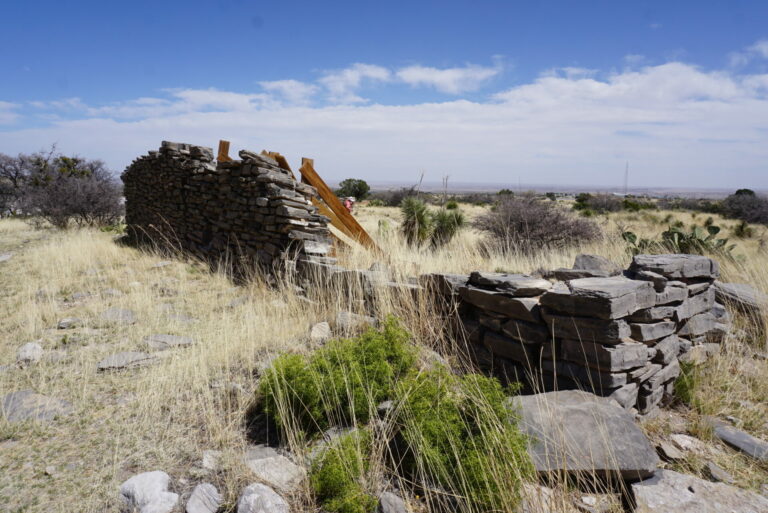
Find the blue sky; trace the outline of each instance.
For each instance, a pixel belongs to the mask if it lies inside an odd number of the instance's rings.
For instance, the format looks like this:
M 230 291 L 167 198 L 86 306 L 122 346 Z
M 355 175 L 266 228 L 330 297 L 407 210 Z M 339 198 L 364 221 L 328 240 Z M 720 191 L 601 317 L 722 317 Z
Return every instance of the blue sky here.
M 0 153 L 29 152 L 56 143 L 62 151 L 103 159 L 118 172 L 133 159 L 166 139 L 214 146 L 219 138 L 231 139 L 235 148 L 278 150 L 297 163 L 301 156 L 315 157 L 318 170 L 331 181 L 354 175 L 374 181 L 415 181 L 423 171 L 427 180 L 438 181 L 447 174 L 455 181 L 620 185 L 626 160 L 630 162 L 634 186 L 768 187 L 768 1 L 636 2 L 612 1 L 273 2 L 224 0 L 203 2 L 5 2 L 0 8 L 0 70 Z

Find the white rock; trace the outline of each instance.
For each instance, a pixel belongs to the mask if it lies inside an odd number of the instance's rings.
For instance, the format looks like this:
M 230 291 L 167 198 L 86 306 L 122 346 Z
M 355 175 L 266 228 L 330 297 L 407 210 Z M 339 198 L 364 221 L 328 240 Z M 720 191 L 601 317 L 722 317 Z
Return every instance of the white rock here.
M 82 320 L 80 318 L 71 317 L 65 318 L 58 321 L 57 326 L 58 329 L 68 329 L 76 327 L 82 324 Z
M 707 452 L 707 447 L 705 443 L 698 439 L 688 435 L 682 434 L 670 434 L 670 441 L 682 451 L 689 451 L 701 454 Z
M 37 342 L 29 342 L 20 348 L 17 355 L 17 363 L 23 367 L 29 365 L 38 363 L 41 359 L 44 353 L 42 346 Z
M 215 486 L 209 483 L 203 483 L 196 486 L 189 499 L 186 506 L 186 513 L 216 513 L 221 505 L 222 498 Z
M 306 476 L 306 471 L 301 467 L 293 463 L 293 462 L 270 447 L 261 445 L 254 447 L 248 450 L 244 458 L 246 465 L 258 479 L 283 492 L 291 492 L 297 489 Z
M 262 484 L 252 484 L 245 488 L 237 503 L 237 513 L 289 513 L 290 509 L 286 501 L 271 488 Z
M 153 513 L 168 513 L 173 510 L 179 498 L 177 494 L 167 491 L 170 478 L 164 471 L 153 471 L 136 475 L 124 482 L 119 489 L 124 512 Z
M 327 321 L 314 324 L 310 329 L 309 337 L 312 342 L 324 342 L 331 338 L 332 334 L 330 325 Z

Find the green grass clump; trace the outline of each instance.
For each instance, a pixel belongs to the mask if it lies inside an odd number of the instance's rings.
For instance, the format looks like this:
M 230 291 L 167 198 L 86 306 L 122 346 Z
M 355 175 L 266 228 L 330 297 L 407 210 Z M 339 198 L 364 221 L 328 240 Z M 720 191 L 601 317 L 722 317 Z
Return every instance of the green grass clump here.
M 468 374 L 458 378 L 443 367 L 410 377 L 398 385 L 398 400 L 402 405 L 402 433 L 410 449 L 410 453 L 403 463 L 410 474 L 437 483 L 456 494 L 469 510 L 503 510 L 519 502 L 521 484 L 524 478 L 532 475 L 533 468 L 526 450 L 526 439 L 517 428 L 512 415 L 505 404 L 507 398 L 516 388 L 504 389 L 497 380 L 476 374 Z
M 694 409 L 699 409 L 699 402 L 696 396 L 696 391 L 699 386 L 700 377 L 700 373 L 697 367 L 693 363 L 680 361 L 680 366 L 681 372 L 674 384 L 674 391 L 675 395 L 681 402 Z
M 370 329 L 355 339 L 342 339 L 331 341 L 322 349 L 309 356 L 294 354 L 285 355 L 278 358 L 262 380 L 259 389 L 265 411 L 283 428 L 298 428 L 308 434 L 322 431 L 333 425 L 353 425 L 367 422 L 378 403 L 390 398 L 396 382 L 414 367 L 416 358 L 415 351 L 409 342 L 409 335 L 394 318 L 389 318 L 380 330 Z
M 340 438 L 333 446 L 329 448 L 314 462 L 310 471 L 310 483 L 316 498 L 324 510 L 333 513 L 372 513 L 376 509 L 377 501 L 371 494 L 367 493 L 364 484 L 365 477 L 369 470 L 371 455 L 371 436 L 369 431 L 360 429 L 352 432 Z

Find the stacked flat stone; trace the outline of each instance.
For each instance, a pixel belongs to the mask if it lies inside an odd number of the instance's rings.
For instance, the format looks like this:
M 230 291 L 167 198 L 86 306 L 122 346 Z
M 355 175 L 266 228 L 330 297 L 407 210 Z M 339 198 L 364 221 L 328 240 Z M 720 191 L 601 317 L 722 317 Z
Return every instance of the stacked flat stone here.
M 476 353 L 495 360 L 495 367 L 546 390 L 579 388 L 614 398 L 626 408 L 636 408 L 641 415 L 651 413 L 673 389 L 673 384 L 680 371 L 678 358 L 696 347 L 703 347 L 711 352 L 727 329 L 725 309 L 716 303 L 712 285 L 718 274 L 718 264 L 711 259 L 696 255 L 640 255 L 635 257 L 629 270 L 617 275 L 617 271 L 579 269 L 569 274 L 578 278 L 565 281 L 553 281 L 528 275 L 475 272 L 468 276 L 430 275 L 422 277 L 422 284 L 444 298 L 442 305 L 458 302 L 456 315 Z M 557 276 L 568 276 L 567 270 L 557 270 Z
M 314 187 L 298 182 L 290 171 L 280 167 L 277 161 L 267 156 L 247 151 L 239 151 L 240 160 L 214 162 L 212 148 L 163 141 L 159 151 L 153 151 L 133 161 L 123 174 L 127 230 L 131 236 L 191 252 L 209 260 L 226 260 L 241 270 L 254 264 L 273 266 L 283 262 L 324 258 L 331 249 L 330 233 L 327 224 L 329 220 L 319 213 L 310 201 L 316 194 Z

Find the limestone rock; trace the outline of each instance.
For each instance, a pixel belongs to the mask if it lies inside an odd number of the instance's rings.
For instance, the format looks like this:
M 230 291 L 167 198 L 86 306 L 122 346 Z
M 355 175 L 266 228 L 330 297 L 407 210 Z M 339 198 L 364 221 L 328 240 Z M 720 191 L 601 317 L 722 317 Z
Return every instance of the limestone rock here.
M 237 503 L 237 513 L 289 513 L 290 509 L 288 503 L 270 487 L 259 483 L 246 486 Z
M 97 367 L 99 371 L 119 370 L 138 367 L 154 363 L 155 359 L 154 357 L 147 353 L 141 352 L 121 352 L 109 356 L 98 363 Z
M 332 337 L 332 333 L 330 325 L 328 322 L 320 322 L 311 326 L 309 332 L 309 337 L 312 342 L 320 343 L 324 342 L 328 340 Z
M 283 492 L 293 492 L 298 488 L 306 476 L 306 471 L 301 467 L 293 463 L 293 462 L 270 447 L 263 445 L 250 448 L 247 452 L 244 458 L 245 464 L 258 479 Z
M 101 320 L 110 323 L 128 325 L 136 323 L 137 319 L 135 314 L 132 310 L 113 307 L 106 310 L 100 316 Z
M 335 325 L 337 330 L 343 333 L 347 333 L 356 331 L 371 327 L 376 325 L 376 319 L 372 317 L 357 314 L 347 311 L 337 312 Z
M 494 273 L 475 271 L 470 274 L 469 281 L 470 284 L 478 287 L 494 289 L 505 292 L 515 297 L 525 297 L 538 296 L 550 289 L 553 285 L 548 281 L 543 279 L 521 274 Z
M 705 469 L 708 475 L 716 482 L 722 482 L 728 484 L 733 484 L 735 481 L 734 477 L 729 473 L 713 462 L 709 460 L 705 465 Z
M 510 317 L 516 319 L 534 322 L 539 322 L 541 318 L 539 312 L 539 303 L 537 298 L 527 297 L 511 297 L 505 292 L 492 291 L 474 287 L 466 286 L 462 286 L 458 288 L 459 294 L 464 301 L 486 311 L 496 312 Z
M 684 459 L 685 455 L 676 447 L 671 443 L 664 441 L 659 444 L 657 448 L 660 455 L 665 461 L 674 462 L 680 461 Z
M 661 275 L 669 279 L 709 279 L 719 277 L 719 266 L 717 262 L 707 257 L 698 255 L 678 254 L 663 254 L 661 255 L 636 255 L 633 259 L 629 269 L 632 271 L 650 271 Z
M 2 397 L 2 407 L 0 411 L 7 421 L 11 423 L 33 420 L 41 422 L 48 422 L 59 416 L 69 415 L 73 411 L 72 404 L 64 400 L 50 397 L 36 393 L 32 390 L 29 389 L 10 393 Z
M 693 476 L 682 474 L 669 470 L 659 470 L 652 478 L 630 485 L 636 505 L 635 513 L 757 513 L 768 511 L 768 499 L 757 494 L 721 483 L 712 483 Z
M 194 342 L 192 338 L 184 336 L 171 335 L 167 334 L 154 334 L 144 337 L 143 342 L 151 348 L 157 350 L 165 350 L 177 347 L 182 347 L 191 345 Z
M 647 348 L 644 344 L 633 342 L 626 342 L 611 346 L 595 343 L 570 339 L 563 339 L 561 345 L 562 357 L 570 361 L 583 364 L 596 366 L 605 371 L 620 371 L 643 366 L 647 361 Z
M 520 414 L 519 428 L 531 437 L 529 449 L 536 470 L 541 473 L 559 472 L 563 471 L 572 475 L 585 472 L 593 472 L 599 476 L 619 476 L 627 480 L 641 479 L 653 475 L 659 459 L 647 438 L 635 423 L 632 415 L 609 399 L 598 397 L 583 391 L 571 390 L 516 397 L 511 400 L 512 407 Z
M 729 304 L 744 312 L 752 314 L 758 314 L 764 312 L 768 305 L 768 296 L 747 284 L 735 283 L 727 283 L 716 281 L 714 285 L 717 301 L 723 304 Z
M 216 513 L 221 505 L 222 498 L 215 486 L 209 483 L 201 483 L 195 487 L 186 505 L 185 509 L 186 513 Z
M 17 358 L 17 364 L 23 367 L 37 363 L 43 358 L 44 351 L 41 345 L 37 342 L 29 342 L 18 349 Z
M 768 461 L 768 442 L 759 439 L 743 431 L 737 429 L 715 418 L 707 417 L 706 422 L 713 428 L 715 436 L 730 446 L 760 461 Z
M 601 319 L 618 319 L 629 315 L 640 309 L 648 308 L 655 305 L 656 293 L 651 282 L 632 280 L 621 276 L 606 278 L 585 278 L 571 281 L 566 284 L 558 284 L 541 297 L 541 304 L 562 313 L 580 317 L 591 317 Z
M 575 317 L 564 315 L 556 315 L 543 309 L 542 314 L 551 335 L 558 338 L 581 340 L 595 343 L 608 344 L 617 344 L 631 336 L 631 330 L 629 324 L 622 319 L 613 320 L 595 319 L 587 317 Z
M 68 317 L 58 321 L 57 326 L 58 329 L 70 329 L 82 325 L 83 323 L 82 319 L 74 317 Z
M 167 491 L 170 478 L 164 471 L 153 471 L 136 475 L 124 482 L 120 488 L 120 497 L 122 504 L 122 511 L 129 513 L 137 512 L 142 513 L 168 513 L 172 511 L 178 501 L 178 494 Z
M 574 263 L 573 269 L 584 270 L 598 270 L 606 273 L 610 276 L 621 274 L 623 270 L 621 266 L 602 256 L 590 254 L 580 254 L 576 256 Z
M 639 341 L 646 342 L 660 339 L 674 334 L 677 324 L 673 321 L 661 321 L 663 322 L 651 323 L 633 323 L 630 325 L 632 338 Z
M 384 492 L 379 495 L 378 513 L 409 513 L 405 503 L 399 495 L 391 492 Z

